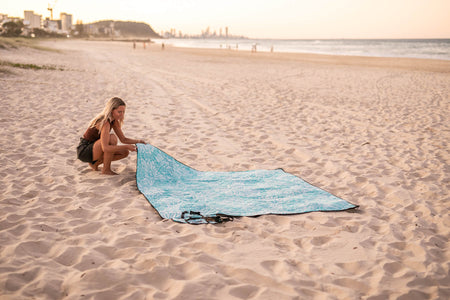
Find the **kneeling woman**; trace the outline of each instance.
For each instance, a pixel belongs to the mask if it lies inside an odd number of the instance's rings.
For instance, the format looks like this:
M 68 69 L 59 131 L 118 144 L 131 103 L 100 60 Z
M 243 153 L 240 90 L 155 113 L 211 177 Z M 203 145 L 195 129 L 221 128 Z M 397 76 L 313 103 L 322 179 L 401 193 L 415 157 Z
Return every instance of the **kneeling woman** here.
M 92 169 L 97 171 L 99 165 L 103 163 L 102 174 L 118 175 L 111 170 L 111 162 L 117 160 L 127 157 L 130 151 L 136 151 L 135 143 L 146 143 L 142 140 L 126 138 L 121 128 L 124 120 L 126 105 L 124 101 L 118 97 L 114 97 L 107 102 L 103 111 L 94 118 L 90 123 L 88 128 L 81 139 L 77 149 L 77 154 L 79 159 L 84 162 L 88 162 Z M 117 145 L 118 141 L 117 136 L 124 145 Z M 116 135 L 109 133 L 113 129 Z

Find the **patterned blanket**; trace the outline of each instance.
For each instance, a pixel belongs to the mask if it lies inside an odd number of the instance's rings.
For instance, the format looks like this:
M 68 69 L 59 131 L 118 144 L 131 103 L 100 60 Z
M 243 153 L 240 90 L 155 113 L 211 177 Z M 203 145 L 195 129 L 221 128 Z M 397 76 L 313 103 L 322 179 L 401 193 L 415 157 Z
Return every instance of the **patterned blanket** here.
M 137 166 L 136 179 L 138 189 L 158 212 L 162 218 L 172 219 L 175 221 L 195 224 L 208 223 L 216 223 L 231 219 L 238 216 L 256 216 L 266 214 L 293 214 L 317 211 L 336 211 L 352 209 L 356 206 L 306 182 L 299 178 L 280 169 L 274 170 L 256 170 L 236 172 L 210 172 L 198 171 L 183 164 L 159 149 L 149 144 L 138 144 Z

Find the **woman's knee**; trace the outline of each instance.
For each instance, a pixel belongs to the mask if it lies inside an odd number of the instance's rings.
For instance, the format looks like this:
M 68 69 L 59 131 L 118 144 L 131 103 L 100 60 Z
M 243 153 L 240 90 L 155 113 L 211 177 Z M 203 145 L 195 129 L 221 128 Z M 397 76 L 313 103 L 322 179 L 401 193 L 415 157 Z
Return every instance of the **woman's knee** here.
M 110 133 L 110 137 L 109 144 L 112 145 L 116 145 L 118 144 L 118 140 L 116 136 L 117 135 L 111 134 Z

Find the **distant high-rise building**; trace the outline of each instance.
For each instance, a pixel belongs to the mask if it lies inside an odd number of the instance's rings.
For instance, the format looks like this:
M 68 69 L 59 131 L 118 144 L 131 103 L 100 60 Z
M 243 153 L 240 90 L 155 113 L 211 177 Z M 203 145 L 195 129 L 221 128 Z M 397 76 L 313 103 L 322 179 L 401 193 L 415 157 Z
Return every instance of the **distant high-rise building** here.
M 72 27 L 72 15 L 70 14 L 65 13 L 61 13 L 60 15 L 61 23 L 61 30 L 68 33 L 71 31 Z
M 29 26 L 29 28 L 41 28 L 41 15 L 34 14 L 34 11 L 24 11 L 24 24 Z

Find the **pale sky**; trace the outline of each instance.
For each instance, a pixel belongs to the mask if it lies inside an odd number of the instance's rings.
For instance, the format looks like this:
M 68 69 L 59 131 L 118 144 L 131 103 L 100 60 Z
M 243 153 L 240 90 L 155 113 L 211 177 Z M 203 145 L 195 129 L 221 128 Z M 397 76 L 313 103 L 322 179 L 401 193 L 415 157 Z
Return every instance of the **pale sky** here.
M 85 23 L 108 19 L 138 21 L 147 23 L 158 33 L 174 28 L 186 34 L 199 34 L 208 26 L 219 33 L 220 28 L 228 27 L 231 34 L 242 35 L 253 38 L 290 38 L 294 39 L 347 38 L 450 38 L 450 0 L 220 0 L 56 0 L 23 0 L 0 0 L 0 13 L 23 18 L 23 10 L 30 10 L 49 18 L 48 4 L 54 4 L 54 19 L 58 18 L 62 11 L 73 15 L 73 21 L 81 20 Z

